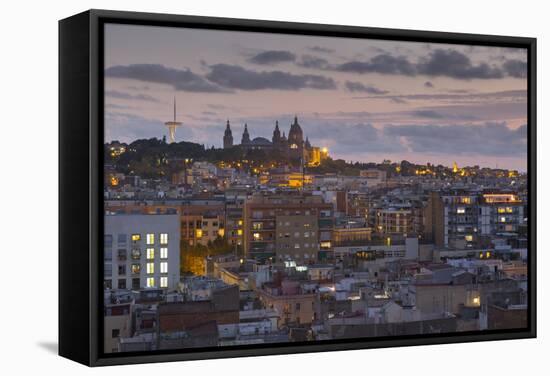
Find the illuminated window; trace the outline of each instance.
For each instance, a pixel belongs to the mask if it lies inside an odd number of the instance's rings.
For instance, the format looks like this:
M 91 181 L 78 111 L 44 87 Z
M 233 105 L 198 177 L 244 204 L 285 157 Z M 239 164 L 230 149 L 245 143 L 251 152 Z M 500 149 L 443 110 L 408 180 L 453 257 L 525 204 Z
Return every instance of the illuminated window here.
M 154 248 L 147 248 L 147 259 L 152 260 L 150 259 L 154 259 Z
M 261 238 L 260 233 L 253 233 L 253 236 L 254 240 L 260 240 Z
M 500 217 L 500 222 L 506 222 L 506 217 Z
M 146 282 L 146 286 L 149 287 L 155 287 L 155 279 L 151 277 L 147 278 Z
M 237 231 L 237 235 L 240 236 L 243 234 L 243 230 L 242 229 L 238 229 Z
M 473 236 L 471 235 L 465 235 L 465 240 L 469 242 L 473 241 Z
M 300 244 L 299 243 L 295 243 L 294 247 L 295 249 L 299 249 L 300 248 Z
M 163 259 L 167 259 L 168 257 L 168 248 L 164 247 L 162 248 L 160 248 L 160 258 Z
M 457 214 L 464 214 L 465 212 L 465 208 L 461 207 L 459 208 L 457 208 Z
M 166 277 L 161 277 L 160 280 L 160 287 L 163 288 L 167 288 L 168 286 L 168 278 Z
M 506 207 L 506 213 L 513 213 L 513 208 L 511 207 Z
M 497 210 L 499 214 L 502 214 L 506 212 L 506 209 L 503 207 L 499 207 Z
M 161 262 L 160 265 L 160 272 L 163 273 L 168 273 L 168 263 L 166 262 Z
M 140 273 L 141 265 L 139 264 L 132 264 L 131 268 L 132 272 L 132 274 L 138 274 Z
M 146 237 L 146 241 L 148 245 L 150 245 L 154 244 L 155 240 L 154 239 L 154 234 L 147 234 Z
M 239 226 L 242 226 L 243 225 L 243 221 L 241 220 L 239 220 L 238 223 Z
M 202 238 L 203 234 L 203 231 L 201 229 L 197 229 L 196 232 L 196 237 L 198 238 Z
M 256 230 L 261 230 L 263 226 L 261 225 L 264 225 L 260 222 L 254 222 L 253 225 L 253 229 Z
M 154 263 L 147 263 L 147 274 L 154 274 Z
M 161 233 L 160 236 L 160 244 L 164 244 L 162 245 L 168 244 L 168 234 L 166 233 Z
M 320 243 L 321 248 L 330 248 L 331 246 L 331 242 L 329 241 L 324 241 Z
M 137 242 L 135 241 L 140 241 L 141 237 L 140 234 L 132 234 L 131 239 L 133 240 L 131 241 Z

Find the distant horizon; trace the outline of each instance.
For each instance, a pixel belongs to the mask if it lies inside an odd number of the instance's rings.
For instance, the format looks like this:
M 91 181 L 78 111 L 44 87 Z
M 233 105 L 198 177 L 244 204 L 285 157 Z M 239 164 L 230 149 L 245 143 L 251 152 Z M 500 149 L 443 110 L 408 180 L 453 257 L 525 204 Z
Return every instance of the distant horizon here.
M 331 155 L 329 149 L 329 155 L 332 160 L 343 160 L 347 163 L 356 162 L 363 164 L 383 164 L 384 160 L 389 160 L 391 164 L 398 164 L 404 161 L 406 161 L 413 164 L 427 166 L 428 162 L 432 166 L 438 166 L 440 165 L 447 168 L 452 168 L 454 163 L 457 163 L 459 168 L 471 168 L 477 166 L 481 169 L 485 168 L 494 169 L 513 170 L 523 174 L 527 173 L 527 171 L 503 167 L 501 166 L 491 166 L 475 164 L 473 165 L 461 165 L 454 161 L 450 164 L 438 163 L 434 163 L 430 161 L 418 162 L 412 160 L 406 159 L 397 160 L 383 159 L 380 161 L 376 161 L 368 160 L 370 161 L 356 160 L 348 160 L 341 158 L 336 158 Z M 108 141 L 104 141 L 104 144 L 109 144 L 116 142 L 128 145 L 139 140 L 146 140 L 155 139 L 162 140 L 162 137 L 156 137 L 155 136 L 148 138 L 139 138 L 129 142 L 115 139 Z M 223 149 L 222 146 L 211 145 L 190 140 L 176 140 L 175 144 L 182 142 L 191 143 L 204 146 L 205 150 L 209 150 L 212 146 L 216 149 Z M 315 146 L 323 147 L 319 145 L 312 145 Z M 261 137 L 268 138 L 263 136 L 256 136 Z M 163 136 L 167 137 L 169 136 L 165 135 Z M 238 144 L 233 146 L 239 146 Z
M 522 49 L 292 35 L 129 25 L 107 24 L 105 31 L 105 138 L 126 142 L 137 139 L 161 138 L 168 133 L 163 123 L 173 119 L 173 96 L 177 101 L 177 121 L 184 123 L 176 132 L 176 141 L 187 141 L 221 148 L 226 119 L 230 120 L 235 144 L 239 143 L 246 122 L 251 138 L 262 137 L 270 140 L 276 119 L 281 130 L 287 132 L 295 114 L 305 134 L 313 145 L 328 148 L 333 159 L 350 161 L 405 160 L 418 164 L 480 166 L 527 171 L 527 51 Z

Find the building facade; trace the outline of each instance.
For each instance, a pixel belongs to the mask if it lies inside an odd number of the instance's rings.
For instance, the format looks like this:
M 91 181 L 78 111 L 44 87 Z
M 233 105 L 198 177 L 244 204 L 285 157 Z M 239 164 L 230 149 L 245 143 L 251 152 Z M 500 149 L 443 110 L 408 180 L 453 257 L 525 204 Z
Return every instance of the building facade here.
M 105 216 L 104 253 L 104 287 L 110 289 L 126 289 L 159 288 L 172 289 L 176 288 L 180 278 L 180 230 L 179 215 L 175 214 L 144 215 L 140 214 L 116 214 Z

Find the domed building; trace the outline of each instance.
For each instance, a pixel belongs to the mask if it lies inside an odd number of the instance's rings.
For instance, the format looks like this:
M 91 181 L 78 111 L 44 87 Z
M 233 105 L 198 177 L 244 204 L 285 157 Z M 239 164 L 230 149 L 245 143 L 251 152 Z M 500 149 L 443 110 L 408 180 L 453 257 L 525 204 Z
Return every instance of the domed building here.
M 247 124 L 245 124 L 244 130 L 242 136 L 240 145 L 233 145 L 233 139 L 228 119 L 224 136 L 224 148 L 239 147 L 248 150 L 267 150 L 265 151 L 277 150 L 285 154 L 290 159 L 296 162 L 305 163 L 310 166 L 317 166 L 320 162 L 320 147 L 312 146 L 308 138 L 304 142 L 304 136 L 303 131 L 298 122 L 297 116 L 295 116 L 287 137 L 284 131 L 281 133 L 278 121 L 275 122 L 275 127 L 273 132 L 271 141 L 264 137 L 256 137 L 251 140 Z
M 303 157 L 304 153 L 303 131 L 298 123 L 297 116 L 295 116 L 294 121 L 291 125 L 288 137 L 288 141 L 289 155 L 292 158 L 298 158 Z

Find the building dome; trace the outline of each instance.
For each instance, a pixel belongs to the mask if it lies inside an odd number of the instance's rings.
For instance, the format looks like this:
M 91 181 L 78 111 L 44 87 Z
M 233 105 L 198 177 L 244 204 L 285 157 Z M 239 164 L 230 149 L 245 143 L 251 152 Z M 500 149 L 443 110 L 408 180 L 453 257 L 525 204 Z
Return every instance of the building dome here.
M 303 145 L 303 132 L 299 124 L 298 123 L 297 117 L 295 116 L 293 124 L 291 124 L 290 130 L 288 136 L 288 143 L 291 149 L 300 150 L 302 149 Z
M 252 145 L 255 146 L 271 146 L 272 142 L 267 139 L 263 137 L 255 137 L 251 142 Z

